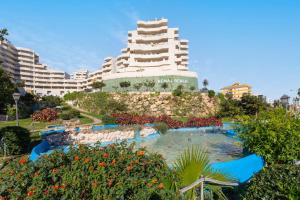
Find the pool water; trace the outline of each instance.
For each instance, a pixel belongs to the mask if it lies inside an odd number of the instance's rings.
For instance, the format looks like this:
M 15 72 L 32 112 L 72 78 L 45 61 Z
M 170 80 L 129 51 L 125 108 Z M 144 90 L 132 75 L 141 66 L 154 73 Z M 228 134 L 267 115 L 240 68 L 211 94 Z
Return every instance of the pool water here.
M 162 135 L 153 139 L 139 142 L 135 145 L 138 147 L 145 147 L 151 152 L 155 152 L 161 154 L 166 160 L 168 164 L 172 164 L 180 154 L 182 154 L 185 149 L 192 145 L 199 145 L 207 151 L 209 158 L 212 163 L 217 162 L 226 161 L 243 157 L 242 151 L 242 147 L 236 139 L 228 137 L 220 132 L 222 131 L 220 130 L 212 132 L 208 132 L 204 130 L 198 129 L 193 130 L 170 130 L 164 135 Z

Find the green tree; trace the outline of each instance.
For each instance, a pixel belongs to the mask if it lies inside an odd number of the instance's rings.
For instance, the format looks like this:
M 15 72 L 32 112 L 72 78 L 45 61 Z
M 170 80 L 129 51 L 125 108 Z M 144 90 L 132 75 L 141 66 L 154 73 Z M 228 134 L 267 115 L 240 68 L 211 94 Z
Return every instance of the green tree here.
M 13 84 L 10 77 L 8 73 L 3 70 L 0 65 L 0 92 L 1 96 L 0 101 L 0 114 L 5 114 L 5 108 L 9 105 L 13 104 L 14 102 L 12 95 L 16 90 L 16 88 L 15 84 Z
M 165 91 L 168 87 L 168 83 L 165 82 L 161 84 L 161 89 L 162 87 Z
M 190 86 L 189 90 L 190 89 L 192 91 L 194 91 L 196 89 L 195 86 Z
M 299 98 L 300 96 L 300 88 L 299 87 L 297 94 Z
M 209 98 L 211 98 L 215 97 L 215 91 L 213 90 L 208 90 L 208 94 Z
M 139 91 L 143 85 L 143 83 L 136 83 L 132 86 L 138 91 Z
M 267 108 L 270 106 L 266 102 L 259 98 L 259 97 L 251 95 L 244 95 L 238 103 L 238 104 L 241 108 L 242 112 L 247 115 L 254 115 L 260 112 L 260 111 L 267 110 Z
M 119 83 L 120 87 L 123 88 L 127 88 L 131 86 L 131 82 L 129 81 L 123 81 Z
M 61 98 L 57 96 L 50 95 L 48 96 L 43 96 L 40 102 L 41 109 L 42 108 L 53 108 L 57 106 L 60 106 L 62 102 L 62 99 Z
M 153 89 L 155 86 L 155 81 L 153 80 L 146 80 L 144 83 L 144 85 L 147 89 L 148 92 L 151 87 Z
M 227 98 L 222 94 L 218 94 L 218 96 L 220 103 L 220 108 L 218 116 L 223 117 L 235 117 L 235 116 L 243 114 L 240 107 L 239 108 L 239 104 L 238 100 L 236 100 L 231 98 Z
M 2 41 L 6 40 L 6 36 L 8 36 L 9 35 L 8 30 L 4 28 L 5 29 L 0 29 L 0 41 Z
M 300 165 L 272 165 L 263 169 L 262 171 L 255 175 L 247 186 L 246 191 L 245 198 L 251 200 L 272 199 L 284 199 L 295 200 L 299 199 L 300 195 Z
M 100 89 L 102 92 L 103 87 L 107 86 L 106 85 L 103 81 L 95 81 L 97 82 L 93 82 L 91 86 L 92 86 L 93 89 Z
M 300 160 L 300 118 L 295 116 L 291 113 L 282 108 L 269 109 L 271 110 L 261 112 L 255 117 L 248 116 L 244 118 L 240 119 L 239 125 L 237 129 L 239 136 L 243 143 L 244 148 L 250 152 L 252 152 L 262 156 L 267 163 L 280 163 L 278 164 L 287 163 L 291 163 L 295 160 Z
M 221 181 L 230 181 L 230 179 L 225 175 L 219 172 L 216 172 L 211 169 L 208 156 L 205 151 L 197 146 L 192 146 L 184 151 L 184 153 L 175 161 L 174 168 L 176 172 L 179 176 L 180 181 L 179 182 L 179 187 L 182 188 L 190 185 L 200 178 L 202 176 L 207 177 Z M 220 199 L 227 199 L 223 192 L 221 187 L 216 185 L 209 184 L 205 184 L 204 188 L 205 194 L 205 199 L 215 199 L 216 195 Z M 188 192 L 185 193 L 185 197 L 188 199 L 196 199 L 197 194 L 196 189 L 199 185 L 193 188 Z

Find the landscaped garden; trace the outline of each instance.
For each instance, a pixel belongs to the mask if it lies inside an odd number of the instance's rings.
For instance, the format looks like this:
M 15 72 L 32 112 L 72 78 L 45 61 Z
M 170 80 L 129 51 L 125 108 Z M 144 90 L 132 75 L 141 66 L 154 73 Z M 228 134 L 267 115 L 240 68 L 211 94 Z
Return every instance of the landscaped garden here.
M 274 108 L 252 96 L 246 96 L 239 100 L 234 100 L 229 97 L 200 94 L 196 92 L 185 92 L 179 95 L 153 93 L 142 96 L 124 93 L 114 94 L 97 92 L 88 94 L 81 93 L 67 94 L 63 101 L 54 97 L 49 97 L 36 101 L 40 107 L 29 114 L 31 118 L 20 119 L 20 127 L 11 126 L 15 121 L 0 122 L 1 154 L 17 156 L 17 158 L 5 162 L 0 171 L 0 194 L 1 199 L 173 199 L 194 199 L 200 197 L 202 190 L 206 199 L 300 199 L 300 180 L 299 165 L 295 165 L 300 158 L 300 120 L 297 115 L 282 108 Z M 248 174 L 245 181 L 233 176 L 225 171 L 217 171 L 215 166 L 228 166 L 232 159 L 238 161 L 243 157 L 247 158 L 248 154 L 252 158 L 264 160 L 264 169 L 257 169 Z M 39 152 L 37 160 L 31 161 L 28 156 L 33 146 L 40 144 L 35 140 L 40 140 L 39 131 L 50 125 L 61 125 L 66 121 L 72 121 L 76 119 L 76 125 L 59 127 L 63 132 L 55 132 L 59 128 L 54 128 L 49 136 L 43 136 L 44 141 L 54 136 L 60 141 L 67 138 L 69 142 L 56 146 L 50 142 L 46 152 Z M 193 185 L 187 191 L 183 190 L 198 180 L 201 176 L 225 183 L 220 185 L 209 182 L 204 182 L 204 190 L 201 189 L 201 183 Z M 81 115 L 91 113 L 106 125 L 91 125 L 92 120 Z M 228 136 L 223 123 L 224 119 L 233 125 Z M 143 102 L 136 105 L 122 100 L 129 97 Z M 170 103 L 177 106 L 168 110 L 159 110 L 159 106 L 163 106 Z M 250 165 L 242 165 L 230 170 L 250 169 Z M 189 103 L 194 106 L 194 111 L 203 111 L 201 115 L 199 113 L 191 114 Z M 145 106 L 153 111 L 148 113 L 140 112 Z M 239 186 L 227 187 L 226 183 L 239 184 Z M 206 111 L 214 105 L 213 112 Z M 81 111 L 75 110 L 76 106 L 80 106 Z M 158 114 L 169 112 L 173 115 Z

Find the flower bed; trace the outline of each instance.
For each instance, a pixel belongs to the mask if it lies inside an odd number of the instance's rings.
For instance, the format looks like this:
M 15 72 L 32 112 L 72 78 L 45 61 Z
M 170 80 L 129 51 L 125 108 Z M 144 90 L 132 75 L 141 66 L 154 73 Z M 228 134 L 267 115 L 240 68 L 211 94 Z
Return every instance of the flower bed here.
M 32 120 L 35 121 L 45 121 L 47 122 L 55 120 L 58 118 L 58 113 L 55 109 L 51 108 L 47 108 L 40 111 L 37 111 L 32 114 Z
M 116 113 L 112 114 L 112 117 L 116 118 L 116 123 L 123 125 L 127 125 L 140 124 L 140 125 L 159 122 L 163 122 L 167 124 L 169 128 L 174 128 L 193 127 L 197 127 L 216 126 L 222 126 L 222 124 L 221 120 L 215 117 L 203 118 L 191 118 L 186 122 L 175 120 L 168 116 L 164 115 L 157 117 L 150 116 L 144 115 L 141 116 L 128 114 L 127 114 Z
M 161 156 L 156 154 L 152 154 L 143 149 L 134 150 L 133 146 L 122 143 L 123 144 L 116 144 L 105 147 L 92 147 L 80 144 L 78 148 L 70 148 L 69 152 L 65 153 L 58 151 L 52 154 L 43 156 L 35 163 L 31 162 L 25 157 L 9 163 L 5 170 L 0 171 L 0 199 L 179 199 L 176 193 L 168 188 L 167 180 L 175 182 L 174 176 Z

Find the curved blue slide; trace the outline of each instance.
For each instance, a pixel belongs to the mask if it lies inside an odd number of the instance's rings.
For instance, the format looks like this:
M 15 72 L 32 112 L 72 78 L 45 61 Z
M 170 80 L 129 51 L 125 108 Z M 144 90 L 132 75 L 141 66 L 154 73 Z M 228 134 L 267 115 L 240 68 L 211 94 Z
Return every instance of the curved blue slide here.
M 250 155 L 240 159 L 228 161 L 226 162 L 215 163 L 211 164 L 212 169 L 215 171 L 223 172 L 233 178 L 237 181 L 241 183 L 247 182 L 253 175 L 263 169 L 264 165 L 264 161 L 262 157 L 255 154 Z

